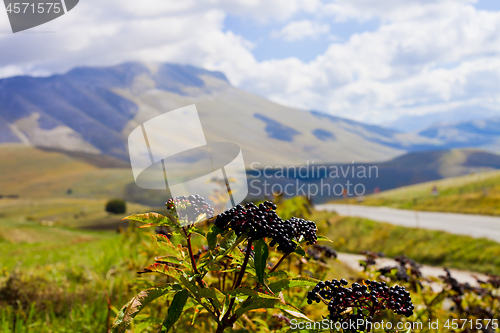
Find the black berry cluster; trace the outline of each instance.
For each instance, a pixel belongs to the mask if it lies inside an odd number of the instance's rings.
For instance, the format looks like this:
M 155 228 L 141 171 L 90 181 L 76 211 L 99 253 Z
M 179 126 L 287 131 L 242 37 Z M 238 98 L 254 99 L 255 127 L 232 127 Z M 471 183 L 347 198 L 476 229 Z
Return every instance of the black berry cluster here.
M 327 246 L 324 246 L 316 244 L 315 245 L 307 249 L 307 254 L 315 260 L 319 261 L 324 262 L 328 259 L 333 258 L 337 258 L 337 252 L 333 249 Z
M 414 260 L 403 255 L 395 257 L 395 261 L 397 261 L 401 267 L 403 267 L 407 269 L 410 269 L 412 275 L 417 278 L 421 278 L 422 274 L 420 270 L 422 266 L 422 265 L 419 264 Z
M 405 268 L 401 266 L 387 266 L 379 269 L 380 274 L 387 277 L 391 277 L 391 280 L 403 282 L 410 282 L 411 279 L 407 272 L 406 268 Z M 393 270 L 397 270 L 394 272 L 393 274 Z
M 479 284 L 483 285 L 487 285 L 490 284 L 493 288 L 497 289 L 500 288 L 500 276 L 497 276 L 489 274 L 486 276 L 488 277 L 486 281 L 481 280 L 476 278 Z
M 191 223 L 197 220 L 200 215 L 206 214 L 206 218 L 213 218 L 214 210 L 210 204 L 206 202 L 204 198 L 199 195 L 191 195 L 187 197 L 185 196 L 180 196 L 170 199 L 166 202 L 166 206 L 169 210 L 178 214 L 179 219 Z
M 408 317 L 412 315 L 414 307 L 411 298 L 410 293 L 403 287 L 398 285 L 390 287 L 384 282 L 365 280 L 363 284 L 353 283 L 350 289 L 347 287 L 348 283 L 344 278 L 340 281 L 336 280 L 320 282 L 307 294 L 308 304 L 321 301 L 328 305 L 328 309 L 330 313 L 330 320 L 336 322 L 355 321 L 360 319 L 364 322 L 369 322 L 373 320 L 372 316 L 386 309 L 391 310 L 395 313 L 401 315 Z M 357 329 L 363 330 L 362 326 Z M 350 308 L 354 310 L 349 312 Z
M 447 286 L 448 292 L 447 296 L 454 304 L 451 310 L 455 311 L 464 318 L 468 318 L 472 317 L 482 319 L 489 319 L 494 318 L 493 309 L 480 303 L 470 302 L 463 300 L 468 298 L 468 294 L 474 294 L 476 299 L 484 300 L 487 298 L 498 299 L 498 296 L 495 295 L 487 288 L 471 286 L 469 283 L 460 283 L 454 278 L 452 276 L 449 270 L 445 268 L 446 275 L 440 277 Z M 490 328 L 484 328 L 483 332 L 494 332 L 494 330 Z M 477 281 L 483 284 L 483 281 Z
M 421 265 L 414 260 L 405 256 L 398 256 L 394 258 L 398 265 L 396 266 L 389 266 L 381 268 L 378 270 L 383 276 L 390 277 L 394 281 L 407 282 L 407 283 L 411 282 L 411 288 L 415 288 L 417 284 L 422 286 L 421 281 L 423 277 L 420 269 Z
M 267 201 L 258 205 L 251 203 L 244 206 L 238 205 L 217 216 L 215 220 L 215 225 L 219 228 L 226 230 L 234 230 L 237 236 L 247 233 L 248 238 L 252 241 L 264 238 L 271 238 L 270 246 L 273 247 L 277 244 L 277 250 L 287 253 L 294 252 L 297 246 L 294 241 L 299 241 L 302 237 L 306 240 L 308 244 L 315 244 L 317 239 L 317 228 L 314 222 L 296 218 L 292 218 L 285 221 L 280 218 L 276 212 L 276 205 L 271 202 Z
M 385 257 L 385 254 L 381 252 L 363 251 L 362 254 L 364 254 L 366 257 L 364 261 L 360 261 L 360 266 L 364 267 L 365 272 L 368 268 L 368 267 L 373 266 L 376 264 L 376 259 Z

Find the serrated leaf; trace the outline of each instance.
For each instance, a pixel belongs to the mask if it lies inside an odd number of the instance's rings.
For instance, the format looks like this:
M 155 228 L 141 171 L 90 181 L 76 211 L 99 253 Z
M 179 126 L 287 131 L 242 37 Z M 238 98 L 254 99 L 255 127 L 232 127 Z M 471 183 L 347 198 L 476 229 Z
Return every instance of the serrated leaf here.
M 333 244 L 334 242 L 325 236 L 317 236 L 317 240 L 318 242 L 320 241 L 329 242 Z
M 178 269 L 162 263 L 154 263 L 154 264 L 147 266 L 143 271 L 137 272 L 140 273 L 138 274 L 155 272 L 160 273 L 169 276 L 177 280 L 181 277 L 181 271 Z
M 167 236 L 160 234 L 151 236 L 155 241 L 160 248 L 165 251 L 169 254 L 177 258 L 181 261 L 185 259 L 185 256 L 181 246 L 180 245 L 176 246 L 171 242 Z
M 267 265 L 267 261 L 269 253 L 268 246 L 264 241 L 265 240 L 260 239 L 255 243 L 254 248 L 254 265 L 258 281 L 265 286 L 265 272 Z
M 178 224 L 172 221 L 167 217 L 157 213 L 151 212 L 150 213 L 138 214 L 132 214 L 122 219 L 124 220 L 126 219 L 140 222 L 146 224 L 146 225 L 142 227 L 158 226 L 169 226 L 175 228 L 179 228 Z
M 306 277 L 298 277 L 300 278 L 286 279 L 285 279 L 275 282 L 269 284 L 269 288 L 275 293 L 277 293 L 283 290 L 284 290 L 296 287 L 300 287 L 311 286 L 313 287 L 317 285 L 320 281 L 318 280 Z
M 166 263 L 173 264 L 183 266 L 185 267 L 185 263 L 184 261 L 180 261 L 178 258 L 170 256 L 164 256 L 155 258 L 155 263 L 168 264 Z
M 182 313 L 187 300 L 189 298 L 189 294 L 188 290 L 184 289 L 176 293 L 170 306 L 168 310 L 167 316 L 162 324 L 162 328 L 160 332 L 165 333 L 169 331 L 177 321 L 180 317 Z
M 132 320 L 136 317 L 141 310 L 153 301 L 169 292 L 170 286 L 165 287 L 157 287 L 148 289 L 141 292 L 130 301 L 119 311 L 113 324 L 111 330 L 112 333 L 121 333 L 125 332 L 127 328 L 130 324 Z

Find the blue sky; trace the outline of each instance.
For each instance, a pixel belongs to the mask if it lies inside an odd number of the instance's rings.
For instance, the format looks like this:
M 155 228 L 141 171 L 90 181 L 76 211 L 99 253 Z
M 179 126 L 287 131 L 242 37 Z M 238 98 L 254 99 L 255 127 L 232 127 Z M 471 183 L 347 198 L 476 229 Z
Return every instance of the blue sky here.
M 188 64 L 224 72 L 233 85 L 282 104 L 306 110 L 314 109 L 339 116 L 376 124 L 384 124 L 406 115 L 418 115 L 468 108 L 473 112 L 478 108 L 500 111 L 500 0 L 299 0 L 151 0 L 138 2 L 131 0 L 87 0 L 81 2 L 75 9 L 58 19 L 24 33 L 10 34 L 6 13 L 0 12 L 0 77 L 24 74 L 41 76 L 64 72 L 76 66 L 107 66 L 129 61 L 171 62 Z
M 379 20 L 373 19 L 361 22 L 353 19 L 343 22 L 330 22 L 326 19 L 319 19 L 314 17 L 314 15 L 298 15 L 293 18 L 294 21 L 309 20 L 322 24 L 327 24 L 330 28 L 330 32 L 320 34 L 314 37 L 304 38 L 297 40 L 288 41 L 281 38 L 273 37 L 273 32 L 278 31 L 286 26 L 286 22 L 260 22 L 254 19 L 250 18 L 245 19 L 235 15 L 228 15 L 224 21 L 224 30 L 233 32 L 243 37 L 254 44 L 254 46 L 251 51 L 257 61 L 261 61 L 273 59 L 282 59 L 290 57 L 295 57 L 305 62 L 308 62 L 325 52 L 331 42 L 345 42 L 353 34 L 376 30 L 380 24 Z

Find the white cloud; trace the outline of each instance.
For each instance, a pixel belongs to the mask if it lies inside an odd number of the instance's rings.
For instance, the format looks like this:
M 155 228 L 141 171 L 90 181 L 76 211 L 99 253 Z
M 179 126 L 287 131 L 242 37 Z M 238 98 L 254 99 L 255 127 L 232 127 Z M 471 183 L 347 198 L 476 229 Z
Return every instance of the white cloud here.
M 233 84 L 281 103 L 306 109 L 315 109 L 363 120 L 381 122 L 409 112 L 423 113 L 472 103 L 500 109 L 500 101 L 497 92 L 500 80 L 500 13 L 477 10 L 472 6 L 473 0 L 409 0 L 404 2 L 397 0 L 335 0 L 322 4 L 317 0 L 279 0 L 270 2 L 262 0 L 196 0 L 177 1 L 153 0 L 139 3 L 131 0 L 86 0 L 68 14 L 32 31 L 52 31 L 56 33 L 36 33 L 0 34 L 0 77 L 23 73 L 34 74 L 61 72 L 80 65 L 109 65 L 131 60 L 187 63 L 224 71 Z M 378 19 L 382 23 L 375 31 L 354 34 L 344 42 L 335 41 L 312 61 L 306 62 L 294 57 L 257 61 L 252 53 L 253 44 L 241 36 L 224 29 L 224 20 L 227 14 L 264 22 L 274 21 L 285 25 L 277 34 L 289 40 L 313 37 L 327 32 L 327 26 L 316 22 Z M 319 20 L 294 20 L 295 15 L 304 13 Z M 9 30 L 2 18 L 0 29 Z
M 287 41 L 298 41 L 307 38 L 314 38 L 320 35 L 328 33 L 330 29 L 329 25 L 325 23 L 319 23 L 308 20 L 303 20 L 299 21 L 295 21 L 291 22 L 278 31 L 273 31 L 271 34 L 272 37 L 276 38 L 280 37 Z

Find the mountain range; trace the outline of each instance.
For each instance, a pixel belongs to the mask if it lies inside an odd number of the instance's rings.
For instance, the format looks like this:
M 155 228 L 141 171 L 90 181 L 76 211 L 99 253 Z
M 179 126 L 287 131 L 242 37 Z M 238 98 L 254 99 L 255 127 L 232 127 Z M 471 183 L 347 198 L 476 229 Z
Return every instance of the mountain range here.
M 432 149 L 440 146 L 440 138 L 412 133 L 406 133 L 332 116 L 316 111 L 310 112 L 286 107 L 233 87 L 222 73 L 189 66 L 170 64 L 127 63 L 111 67 L 88 67 L 76 68 L 64 74 L 47 77 L 18 76 L 0 80 L 0 143 L 18 142 L 40 147 L 108 155 L 128 161 L 127 138 L 132 130 L 148 120 L 169 111 L 192 104 L 197 106 L 207 141 L 229 141 L 240 145 L 247 165 L 256 162 L 266 165 L 299 165 L 309 161 L 325 163 L 340 163 L 384 161 L 413 150 Z M 186 125 L 184 132 L 187 137 L 193 129 Z M 173 140 L 185 140 L 181 137 Z
M 500 150 L 500 118 L 490 119 L 496 112 L 484 109 L 479 116 L 487 119 L 468 119 L 466 110 L 455 110 L 458 122 L 439 122 L 453 119 L 453 113 L 440 114 L 435 124 L 420 130 L 407 132 L 366 124 L 316 111 L 304 111 L 280 105 L 232 86 L 223 73 L 185 65 L 132 62 L 110 67 L 79 67 L 64 74 L 45 77 L 17 76 L 0 80 L 0 143 L 21 143 L 46 149 L 112 156 L 128 163 L 127 138 L 131 131 L 145 122 L 159 115 L 184 106 L 196 104 L 207 142 L 233 142 L 241 147 L 247 167 L 257 161 L 259 166 L 302 165 L 308 161 L 318 163 L 364 163 L 388 161 L 408 153 L 473 147 L 496 152 Z M 192 135 L 194 129 L 187 124 L 180 135 L 165 144 L 177 145 Z M 430 122 L 429 115 L 422 123 L 410 118 L 400 120 L 412 122 L 419 126 Z
M 419 132 L 431 127 L 437 127 L 445 125 L 470 122 L 480 120 L 484 120 L 499 117 L 500 115 L 500 110 L 496 110 L 479 106 L 462 106 L 447 111 L 433 112 L 421 115 L 404 115 L 393 121 L 383 124 L 383 126 L 403 132 Z
M 133 180 L 128 154 L 127 139 L 132 130 L 156 116 L 192 104 L 196 105 L 205 137 L 207 142 L 233 142 L 241 147 L 250 180 L 280 185 L 295 184 L 322 184 L 319 177 L 276 177 L 272 170 L 284 166 L 320 165 L 330 168 L 347 168 L 377 166 L 379 173 L 377 177 L 361 180 L 368 194 L 378 187 L 383 190 L 416 183 L 500 168 L 500 156 L 494 153 L 500 150 L 500 118 L 491 117 L 487 110 L 483 115 L 487 119 L 463 118 L 457 117 L 458 121 L 439 122 L 419 130 L 407 132 L 363 123 L 317 111 L 306 111 L 283 106 L 232 86 L 223 73 L 177 64 L 127 63 L 111 67 L 86 67 L 76 68 L 64 74 L 47 77 L 18 76 L 0 80 L 0 145 L 0 151 L 6 160 L 18 157 L 2 170 L 3 179 L 0 183 L 13 195 L 30 196 L 33 188 L 52 189 L 55 194 L 65 196 L 69 187 L 76 196 L 114 195 L 149 205 L 156 205 L 165 200 L 165 193 L 137 188 Z M 186 123 L 185 128 L 175 129 L 176 135 L 164 144 L 180 145 L 194 135 L 196 129 Z M 28 166 L 32 175 L 42 168 L 47 176 L 28 177 L 24 179 L 18 175 L 20 164 Z M 324 178 L 330 188 L 346 181 L 360 181 L 348 176 L 341 179 Z M 58 161 L 82 170 L 78 173 L 62 174 Z M 331 200 L 331 195 L 315 197 L 315 203 Z M 272 166 L 270 177 L 263 177 L 261 171 Z M 173 129 L 160 128 L 161 133 Z

